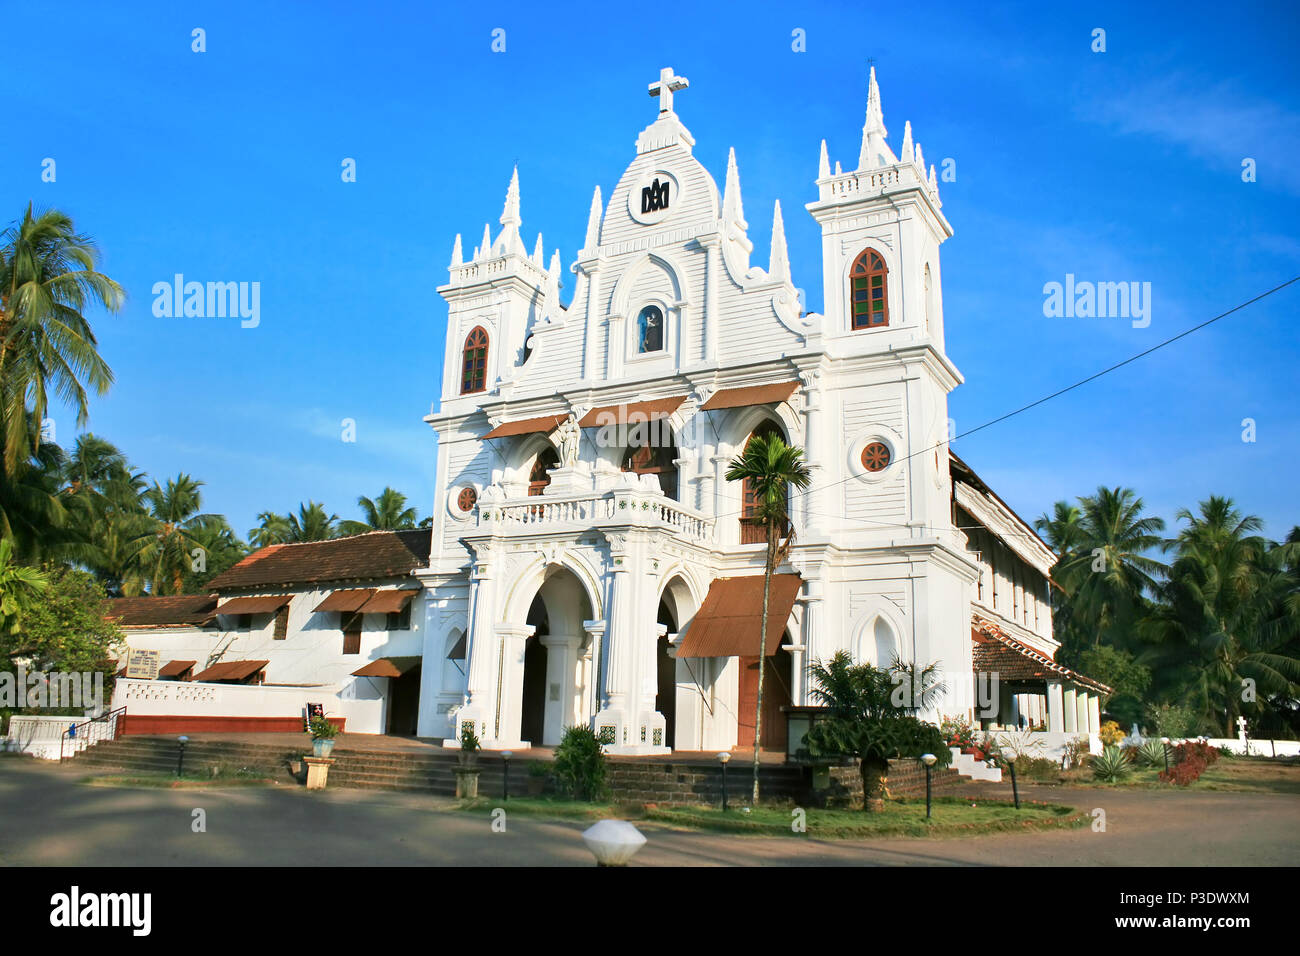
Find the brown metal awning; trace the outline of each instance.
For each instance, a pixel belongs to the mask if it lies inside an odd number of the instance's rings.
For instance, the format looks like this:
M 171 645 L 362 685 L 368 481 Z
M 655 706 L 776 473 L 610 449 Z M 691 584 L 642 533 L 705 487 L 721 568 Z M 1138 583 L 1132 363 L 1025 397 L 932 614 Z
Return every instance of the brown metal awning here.
M 164 665 L 160 668 L 157 676 L 161 679 L 166 678 L 175 678 L 180 677 L 193 668 L 197 662 L 192 660 L 173 660 Z
M 252 661 L 235 661 L 218 663 L 196 674 L 192 679 L 197 682 L 241 682 L 257 674 L 267 666 L 270 661 L 264 660 L 254 660 Z
M 569 414 L 561 414 L 538 417 L 511 422 L 502 423 L 483 436 L 484 439 L 507 437 L 551 431 L 567 418 Z
M 635 422 L 653 421 L 670 416 L 685 400 L 686 395 L 667 398 L 605 406 L 592 409 L 579 421 L 579 425 L 584 428 L 626 424 L 630 421 Z
M 796 391 L 800 383 L 796 380 L 787 382 L 723 389 L 715 393 L 703 404 L 702 409 L 707 411 L 774 403 L 785 401 Z
M 391 589 L 376 591 L 372 597 L 359 609 L 363 613 L 396 613 L 401 611 L 410 601 L 417 592 L 413 589 L 396 590 Z
M 677 649 L 676 657 L 757 657 L 757 644 L 762 622 L 764 578 L 760 575 L 714 579 L 703 603 L 691 621 Z M 765 646 L 765 657 L 774 654 L 778 648 L 802 581 L 798 574 L 773 574 L 771 582 L 768 625 Z
M 290 602 L 292 595 L 237 597 L 228 600 L 217 607 L 214 614 L 221 615 L 234 615 L 268 613 L 275 613 Z
M 372 661 L 359 669 L 353 672 L 352 676 L 363 677 L 397 678 L 420 666 L 422 658 L 418 656 L 408 656 L 404 657 L 396 657 L 382 658 Z
M 332 611 L 347 612 L 354 612 L 361 608 L 375 593 L 374 589 L 347 589 L 333 592 L 323 601 L 314 608 L 314 612 L 328 612 Z

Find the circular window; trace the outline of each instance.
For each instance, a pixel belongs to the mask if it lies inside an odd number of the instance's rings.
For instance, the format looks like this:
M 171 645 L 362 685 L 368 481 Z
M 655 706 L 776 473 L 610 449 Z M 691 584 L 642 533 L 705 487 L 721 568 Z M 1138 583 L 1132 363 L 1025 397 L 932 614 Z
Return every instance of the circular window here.
M 475 489 L 467 486 L 461 489 L 457 498 L 457 505 L 460 511 L 464 513 L 468 513 L 473 510 L 477 502 L 477 493 Z
M 861 456 L 862 465 L 868 473 L 876 473 L 884 470 L 890 463 L 891 457 L 889 449 L 883 442 L 871 442 L 864 449 Z

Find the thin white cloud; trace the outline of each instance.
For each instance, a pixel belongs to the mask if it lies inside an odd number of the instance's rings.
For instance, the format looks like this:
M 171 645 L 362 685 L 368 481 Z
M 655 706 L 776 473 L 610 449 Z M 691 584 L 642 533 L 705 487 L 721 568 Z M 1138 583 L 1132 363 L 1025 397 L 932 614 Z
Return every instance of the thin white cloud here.
M 1278 102 L 1251 97 L 1238 91 L 1231 82 L 1221 82 L 1211 87 L 1194 81 L 1186 74 L 1172 72 L 1156 80 L 1111 91 L 1092 89 L 1077 99 L 1079 115 L 1087 121 L 1111 127 L 1124 134 L 1153 137 L 1182 147 L 1216 169 L 1241 171 L 1244 158 L 1255 159 L 1259 184 L 1273 184 L 1292 194 L 1300 195 L 1300 167 L 1292 160 L 1300 147 L 1300 115 Z

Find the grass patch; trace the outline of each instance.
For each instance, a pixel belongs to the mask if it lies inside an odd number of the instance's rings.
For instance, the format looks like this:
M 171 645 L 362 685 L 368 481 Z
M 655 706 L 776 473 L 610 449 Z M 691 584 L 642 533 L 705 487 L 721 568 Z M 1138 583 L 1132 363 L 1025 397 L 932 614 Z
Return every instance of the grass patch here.
M 275 786 L 278 782 L 270 778 L 253 774 L 212 775 L 187 772 L 179 778 L 173 773 L 143 773 L 98 775 L 85 778 L 79 782 L 90 786 L 165 789 L 218 789 L 248 787 Z
M 804 836 L 821 839 L 858 839 L 893 836 L 966 836 L 997 832 L 1080 827 L 1088 823 L 1088 814 L 1068 806 L 1022 801 L 1020 811 L 1010 802 L 940 798 L 933 801 L 932 819 L 926 820 L 924 801 L 902 800 L 888 801 L 883 812 L 873 813 L 843 809 L 807 809 L 806 834 L 792 831 L 793 808 L 760 807 L 747 813 L 741 809 L 729 810 L 724 814 L 720 809 L 700 807 L 660 807 L 646 810 L 647 819 L 702 829 L 773 836 L 781 835 Z
M 805 836 L 822 839 L 856 839 L 891 836 L 960 836 L 1032 829 L 1071 828 L 1087 824 L 1088 814 L 1066 806 L 1023 801 L 1019 811 L 1009 802 L 936 797 L 931 820 L 926 821 L 924 801 L 901 800 L 888 802 L 883 812 L 870 814 L 857 810 L 807 808 L 806 833 L 792 832 L 792 807 L 761 807 L 749 813 L 738 807 L 725 812 L 711 807 L 672 807 L 649 805 L 594 804 L 569 800 L 544 798 L 480 799 L 460 803 L 458 811 L 488 813 L 497 808 L 541 818 L 583 821 L 616 818 L 683 828 L 764 836 Z
M 1170 790 L 1183 791 L 1209 791 L 1300 795 L 1300 758 L 1270 758 L 1252 757 L 1221 757 L 1194 782 L 1186 786 L 1161 781 L 1158 776 L 1164 765 L 1149 768 L 1131 767 L 1129 775 L 1121 781 L 1109 784 L 1097 781 L 1087 767 L 1060 772 L 1054 781 L 1034 780 L 1035 784 L 1050 786 L 1065 786 L 1073 788 Z

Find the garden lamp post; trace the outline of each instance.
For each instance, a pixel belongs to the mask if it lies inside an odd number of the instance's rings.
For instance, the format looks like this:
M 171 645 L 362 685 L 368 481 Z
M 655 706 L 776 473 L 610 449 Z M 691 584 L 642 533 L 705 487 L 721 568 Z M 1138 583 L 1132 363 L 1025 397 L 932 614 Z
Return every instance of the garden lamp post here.
M 1170 742 L 1170 737 L 1162 737 L 1161 739 L 1164 762 L 1165 773 L 1167 776 L 1169 772 L 1168 755 L 1168 750 Z
M 1017 781 L 1015 771 L 1015 764 L 1017 756 L 1014 751 L 1002 755 L 1009 767 L 1012 780 L 1014 805 L 1015 809 L 1019 810 L 1020 806 Z
M 182 776 L 185 747 L 189 739 L 188 736 L 182 735 L 178 737 L 179 750 L 178 753 L 178 761 L 176 775 L 178 778 Z
M 513 755 L 512 752 L 507 750 L 502 752 L 503 764 L 503 801 L 508 802 L 509 796 L 509 772 L 510 762 Z
M 722 809 L 724 813 L 727 811 L 728 805 L 727 782 L 727 765 L 731 757 L 730 752 L 726 751 L 717 753 L 717 758 L 721 766 L 722 778 Z
M 608 819 L 600 821 L 582 833 L 583 841 L 596 858 L 599 867 L 626 866 L 631 857 L 646 843 L 645 837 L 630 823 L 626 821 Z
M 931 818 L 931 770 L 938 758 L 932 753 L 926 753 L 921 756 L 921 760 L 925 766 L 926 780 L 926 816 L 927 820 Z

